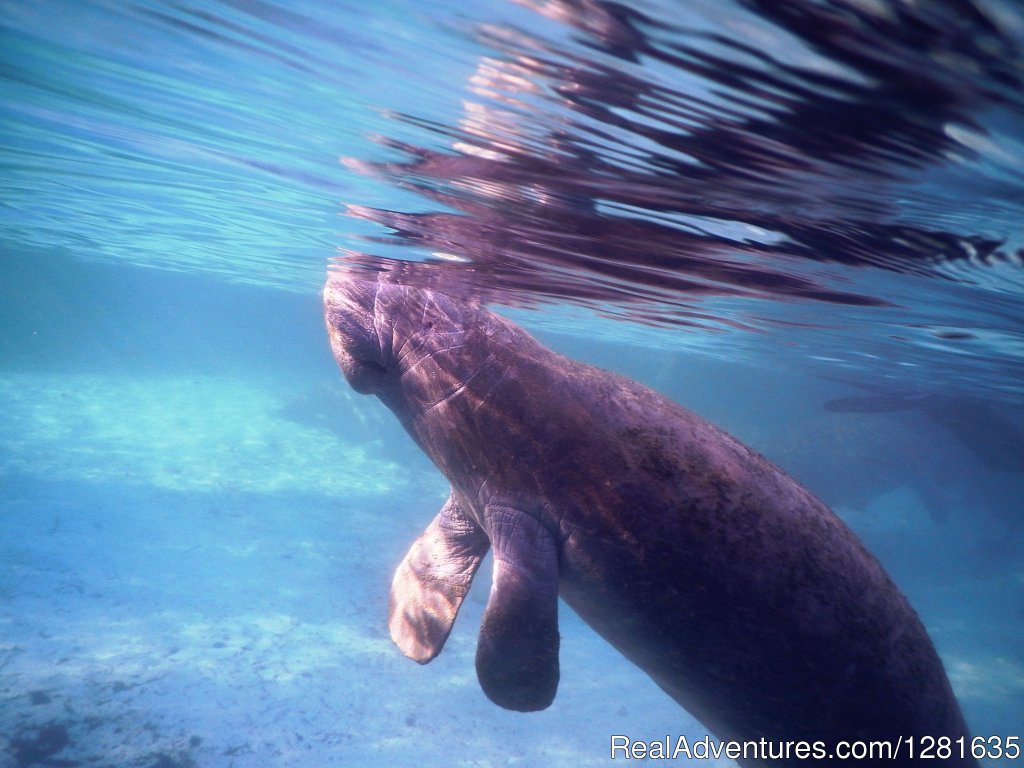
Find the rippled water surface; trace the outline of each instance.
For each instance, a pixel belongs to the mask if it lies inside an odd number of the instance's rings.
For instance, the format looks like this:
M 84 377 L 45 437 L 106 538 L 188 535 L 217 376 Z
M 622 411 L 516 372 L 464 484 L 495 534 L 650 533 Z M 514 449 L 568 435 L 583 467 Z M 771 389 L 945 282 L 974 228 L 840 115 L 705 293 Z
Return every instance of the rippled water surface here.
M 40 248 L 305 290 L 319 282 L 325 255 L 338 251 L 426 281 L 509 304 L 556 300 L 679 330 L 677 338 L 694 342 L 710 330 L 722 350 L 765 332 L 777 343 L 865 367 L 879 356 L 969 385 L 1020 390 L 1022 108 L 1021 13 L 1016 3 L 751 3 L 498 3 L 403 5 L 224 3 L 7 3 L 4 7 L 4 242 L 12 249 Z
M 917 606 L 944 659 L 974 732 L 986 735 L 1024 729 L 1024 565 L 1024 8 L 1014 0 L 735 0 L 619 3 L 596 0 L 341 3 L 0 0 L 0 452 L 0 595 L 0 751 L 21 766 L 65 758 L 86 765 L 344 765 L 383 759 L 406 765 L 607 764 L 607 734 L 627 729 L 649 738 L 701 728 L 570 616 L 563 621 L 566 679 L 553 712 L 522 719 L 489 706 L 472 679 L 473 615 L 443 658 L 423 670 L 398 657 L 382 629 L 391 569 L 444 498 L 444 483 L 376 404 L 350 395 L 331 363 L 319 318 L 318 293 L 329 264 L 480 299 L 520 320 L 556 348 L 641 379 L 727 428 L 803 480 L 857 530 Z

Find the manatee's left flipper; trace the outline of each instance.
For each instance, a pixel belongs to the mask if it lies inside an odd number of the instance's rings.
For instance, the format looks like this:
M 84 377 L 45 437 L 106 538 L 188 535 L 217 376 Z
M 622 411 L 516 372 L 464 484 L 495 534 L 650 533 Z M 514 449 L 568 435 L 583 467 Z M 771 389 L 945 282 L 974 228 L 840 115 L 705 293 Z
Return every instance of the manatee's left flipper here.
M 557 606 L 559 572 L 557 543 L 553 534 L 534 517 L 507 507 L 488 506 L 485 515 L 494 555 L 494 575 L 489 599 L 482 622 L 476 657 L 477 674 L 485 694 L 495 703 L 507 709 L 526 712 L 545 709 L 553 701 L 559 680 Z
M 489 547 L 487 536 L 481 528 L 461 510 L 454 497 L 449 497 L 442 509 L 421 536 L 416 540 L 397 570 L 392 583 L 388 621 L 391 637 L 405 655 L 422 664 L 429 662 L 441 651 L 476 572 Z

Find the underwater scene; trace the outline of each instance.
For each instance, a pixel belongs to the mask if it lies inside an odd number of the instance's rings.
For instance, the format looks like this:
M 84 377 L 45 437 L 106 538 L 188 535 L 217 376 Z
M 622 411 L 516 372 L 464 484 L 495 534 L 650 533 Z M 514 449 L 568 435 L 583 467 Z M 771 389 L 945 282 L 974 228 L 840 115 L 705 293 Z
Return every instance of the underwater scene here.
M 238 768 L 310 766 L 921 765 L 1024 766 L 1024 6 L 1015 0 L 503 0 L 363 3 L 321 0 L 0 0 L 0 767 Z M 708 743 L 813 738 L 823 723 L 853 742 L 886 733 L 904 752 L 861 756 L 708 753 Z

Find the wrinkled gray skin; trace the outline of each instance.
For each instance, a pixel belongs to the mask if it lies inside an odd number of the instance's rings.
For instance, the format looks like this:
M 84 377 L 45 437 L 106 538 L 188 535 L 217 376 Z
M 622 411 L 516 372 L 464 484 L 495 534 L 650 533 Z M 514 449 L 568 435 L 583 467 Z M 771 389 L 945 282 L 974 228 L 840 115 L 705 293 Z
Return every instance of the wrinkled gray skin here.
M 506 319 L 435 292 L 335 276 L 325 285 L 325 313 L 332 349 L 349 383 L 359 392 L 375 394 L 388 406 L 452 484 L 451 496 L 400 565 L 393 583 L 388 627 L 404 654 L 423 664 L 439 654 L 482 558 L 493 547 L 495 571 L 477 648 L 476 667 L 484 693 L 502 707 L 523 711 L 544 709 L 553 701 L 559 679 L 557 609 L 558 596 L 721 739 L 840 740 L 966 735 L 965 725 L 939 658 L 915 613 L 876 560 L 837 517 L 780 469 L 694 414 L 635 382 L 557 355 Z

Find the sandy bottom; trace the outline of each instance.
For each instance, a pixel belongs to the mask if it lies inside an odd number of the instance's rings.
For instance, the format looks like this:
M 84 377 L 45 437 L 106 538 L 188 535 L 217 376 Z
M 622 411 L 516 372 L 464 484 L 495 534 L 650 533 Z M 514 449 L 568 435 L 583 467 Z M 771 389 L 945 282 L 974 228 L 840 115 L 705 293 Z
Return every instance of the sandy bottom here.
M 446 496 L 444 481 L 411 449 L 397 462 L 382 449 L 395 427 L 360 400 L 350 413 L 340 385 L 298 397 L 286 387 L 272 391 L 241 380 L 213 379 L 6 376 L 0 384 L 0 596 L 0 766 L 131 766 L 146 768 L 366 765 L 420 766 L 607 765 L 612 733 L 647 739 L 705 731 L 563 607 L 563 679 L 556 702 L 548 711 L 527 715 L 504 712 L 487 701 L 477 686 L 473 664 L 476 630 L 488 586 L 485 578 L 476 587 L 442 656 L 425 668 L 403 658 L 389 641 L 384 621 L 392 569 Z
M 300 392 L 286 384 L 203 377 L 130 378 L 8 375 L 0 380 L 0 745 L 0 764 L 154 768 L 280 766 L 607 766 L 627 763 L 610 759 L 610 738 L 619 733 L 636 739 L 703 738 L 706 731 L 567 610 L 562 610 L 562 683 L 553 707 L 531 715 L 502 712 L 480 693 L 473 667 L 476 631 L 488 584 L 480 578 L 443 654 L 426 668 L 402 658 L 388 638 L 384 621 L 392 569 L 444 499 L 445 483 L 413 449 L 393 449 L 402 439 L 387 414 L 349 396 L 335 380 Z M 968 611 L 938 623 L 935 637 L 976 732 L 1011 729 L 1024 702 L 1024 660 L 988 636 L 1007 637 L 992 621 L 980 627 Z M 952 598 L 975 607 L 985 594 L 987 615 L 1018 623 L 1011 606 L 993 604 L 988 585 Z

